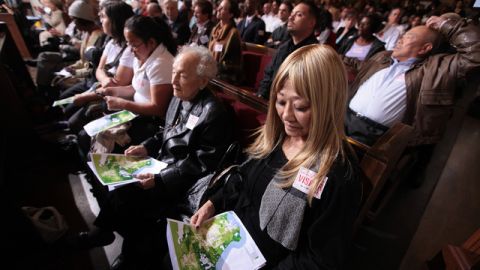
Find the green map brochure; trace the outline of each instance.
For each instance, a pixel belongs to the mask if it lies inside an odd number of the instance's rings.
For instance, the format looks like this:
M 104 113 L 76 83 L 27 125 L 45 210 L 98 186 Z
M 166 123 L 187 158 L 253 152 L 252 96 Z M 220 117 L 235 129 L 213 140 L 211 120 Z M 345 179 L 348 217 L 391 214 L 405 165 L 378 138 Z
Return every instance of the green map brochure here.
M 74 96 L 63 99 L 54 101 L 53 105 L 52 106 L 52 107 L 56 107 L 57 106 L 70 104 L 74 102 L 74 97 L 72 97 Z
M 138 116 L 131 112 L 124 110 L 118 112 L 104 116 L 91 122 L 84 126 L 85 130 L 89 136 L 93 136 L 100 132 L 119 125 L 127 122 L 133 119 Z
M 266 261 L 257 246 L 244 226 L 238 217 L 233 211 L 229 211 L 220 214 L 203 223 L 196 231 L 187 223 L 170 219 L 167 219 L 167 239 L 172 266 L 174 270 L 193 270 L 226 269 L 245 270 L 258 269 L 265 265 Z
M 138 181 L 134 176 L 140 173 L 150 173 L 157 174 L 168 165 L 165 163 L 149 157 L 135 157 L 116 154 L 91 154 L 91 161 L 89 164 L 95 174 L 102 184 L 108 186 L 125 184 Z

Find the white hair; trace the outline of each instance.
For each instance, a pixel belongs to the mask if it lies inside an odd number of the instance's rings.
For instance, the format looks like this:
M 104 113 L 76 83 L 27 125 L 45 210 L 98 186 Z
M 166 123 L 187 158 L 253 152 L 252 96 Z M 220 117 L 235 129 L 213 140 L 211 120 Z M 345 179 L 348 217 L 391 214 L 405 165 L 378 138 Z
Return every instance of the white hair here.
M 202 46 L 194 45 L 190 46 L 183 46 L 180 50 L 176 56 L 174 61 L 176 62 L 182 55 L 191 53 L 197 56 L 199 60 L 197 64 L 196 72 L 198 76 L 205 77 L 209 80 L 215 78 L 217 73 L 217 63 L 208 49 Z

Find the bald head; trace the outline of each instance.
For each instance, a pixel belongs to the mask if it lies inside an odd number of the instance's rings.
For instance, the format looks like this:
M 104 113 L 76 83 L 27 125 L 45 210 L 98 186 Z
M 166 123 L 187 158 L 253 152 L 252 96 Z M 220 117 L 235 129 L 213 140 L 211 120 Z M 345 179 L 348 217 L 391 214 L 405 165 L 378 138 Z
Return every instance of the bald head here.
M 146 9 L 148 16 L 153 17 L 161 17 L 162 15 L 162 10 L 159 4 L 151 2 L 151 3 L 148 4 Z
M 410 58 L 424 58 L 433 53 L 436 53 L 438 48 L 442 45 L 442 38 L 439 32 L 427 27 L 422 25 L 415 27 L 408 31 L 398 40 L 396 45 L 391 56 L 400 61 L 404 61 Z

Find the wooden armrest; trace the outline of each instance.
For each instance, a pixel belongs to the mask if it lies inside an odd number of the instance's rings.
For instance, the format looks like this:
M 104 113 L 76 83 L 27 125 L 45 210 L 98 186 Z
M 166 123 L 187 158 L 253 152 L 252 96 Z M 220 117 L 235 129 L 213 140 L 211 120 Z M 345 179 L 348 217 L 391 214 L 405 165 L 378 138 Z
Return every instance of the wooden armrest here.
M 233 85 L 221 80 L 217 79 L 213 79 L 208 83 L 208 88 L 216 92 L 222 92 L 247 105 L 259 111 L 266 113 L 268 110 L 268 102 L 262 98 L 256 96 L 253 92 Z

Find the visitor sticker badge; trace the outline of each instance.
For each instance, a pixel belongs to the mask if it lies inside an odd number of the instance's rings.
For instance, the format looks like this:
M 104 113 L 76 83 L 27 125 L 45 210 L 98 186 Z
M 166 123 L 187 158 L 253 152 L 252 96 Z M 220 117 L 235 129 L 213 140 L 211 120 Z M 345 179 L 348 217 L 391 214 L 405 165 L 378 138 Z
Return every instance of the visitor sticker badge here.
M 208 43 L 209 39 L 210 38 L 206 35 L 202 35 L 201 37 L 200 35 L 200 42 L 203 43 Z
M 266 31 L 260 30 L 258 32 L 259 37 L 260 36 L 264 36 L 265 32 Z
M 192 114 L 190 114 L 186 124 L 186 128 L 192 130 L 195 126 L 197 123 L 199 119 L 199 117 Z
M 214 47 L 214 52 L 222 52 L 223 48 L 223 44 L 216 43 Z
M 306 194 L 308 194 L 311 185 L 313 185 L 313 180 L 315 176 L 317 173 L 313 171 L 303 167 L 302 166 L 297 174 L 297 175 L 293 184 L 293 187 L 302 192 Z M 326 183 L 329 177 L 325 177 L 321 182 L 317 190 L 314 194 L 314 198 L 320 199 Z

